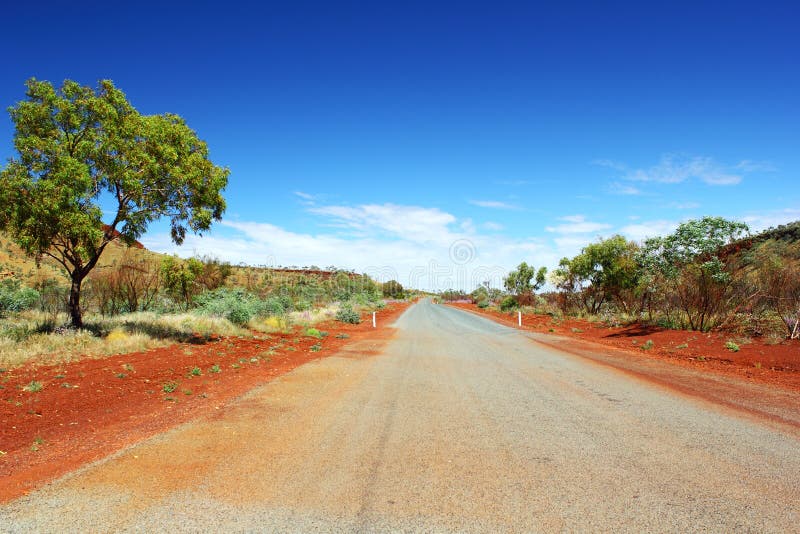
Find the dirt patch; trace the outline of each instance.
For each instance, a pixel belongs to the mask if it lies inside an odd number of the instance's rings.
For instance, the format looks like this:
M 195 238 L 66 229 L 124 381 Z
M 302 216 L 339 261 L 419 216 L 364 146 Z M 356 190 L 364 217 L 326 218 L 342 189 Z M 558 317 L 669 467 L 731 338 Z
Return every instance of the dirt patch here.
M 716 332 L 706 333 L 691 331 L 667 329 L 642 325 L 633 325 L 622 327 L 610 327 L 603 323 L 570 318 L 559 320 L 546 315 L 525 314 L 523 318 L 523 329 L 541 333 L 580 339 L 620 349 L 637 358 L 648 358 L 661 360 L 715 374 L 733 376 L 800 392 L 800 340 L 785 340 L 776 344 L 769 344 L 761 338 L 743 339 L 736 335 Z M 482 309 L 473 304 L 455 303 L 449 305 L 483 315 L 513 327 L 517 327 L 517 313 Z M 731 350 L 729 342 L 735 343 L 738 351 Z
M 377 352 L 382 342 L 390 338 L 394 330 L 388 327 L 410 304 L 392 303 L 378 313 L 378 329 L 373 329 L 369 319 L 356 326 L 330 321 L 314 327 L 329 334 L 321 339 L 307 335 L 300 327 L 288 334 L 257 335 L 254 339 L 218 338 L 204 344 L 185 343 L 141 352 L 51 366 L 30 365 L 3 372 L 0 378 L 0 503 L 27 493 L 46 482 L 139 441 L 195 418 L 212 414 L 231 400 L 254 388 L 307 362 L 342 352 L 351 354 L 356 346 L 360 355 Z

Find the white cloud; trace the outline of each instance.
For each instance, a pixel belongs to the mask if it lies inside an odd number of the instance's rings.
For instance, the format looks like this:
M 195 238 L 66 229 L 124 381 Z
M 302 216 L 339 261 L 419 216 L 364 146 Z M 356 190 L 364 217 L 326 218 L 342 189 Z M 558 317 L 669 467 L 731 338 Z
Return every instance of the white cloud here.
M 167 234 L 152 235 L 143 240 L 146 247 L 159 252 L 177 253 L 183 256 L 210 254 L 235 264 L 243 262 L 254 265 L 333 265 L 367 273 L 379 280 L 396 279 L 405 285 L 426 289 L 445 289 L 450 287 L 470 290 L 488 278 L 496 288 L 501 285 L 503 277 L 522 260 L 551 267 L 557 264 L 559 253 L 553 246 L 535 238 L 498 235 L 495 227 L 485 224 L 480 227 L 494 230 L 483 234 L 472 220 L 458 218 L 437 208 L 389 204 L 371 204 L 354 206 L 309 206 L 308 211 L 319 216 L 320 233 L 300 233 L 269 223 L 249 221 L 224 221 L 210 234 L 202 237 L 189 234 L 182 248 L 172 244 Z
M 630 240 L 637 241 L 642 241 L 647 238 L 654 237 L 661 237 L 672 233 L 677 227 L 679 223 L 674 221 L 662 220 L 656 220 L 654 221 L 644 221 L 639 223 L 627 225 L 621 228 L 619 233 Z
M 470 200 L 469 203 L 480 207 L 495 209 L 510 210 L 520 210 L 519 206 L 514 205 L 506 202 L 501 201 L 487 200 Z
M 504 225 L 494 222 L 490 221 L 483 223 L 483 227 L 491 231 L 500 231 L 504 229 Z
M 689 157 L 672 154 L 663 155 L 658 164 L 645 169 L 636 169 L 626 170 L 624 177 L 629 180 L 644 182 L 673 183 L 680 183 L 692 178 L 698 179 L 710 185 L 734 185 L 740 183 L 742 179 L 741 174 L 734 173 L 717 163 L 710 157 Z
M 701 204 L 694 202 L 684 202 L 680 203 L 672 203 L 668 206 L 679 210 L 687 210 L 700 208 Z
M 604 223 L 600 223 L 587 221 L 584 215 L 570 215 L 559 218 L 566 223 L 554 226 L 548 226 L 545 228 L 547 232 L 562 234 L 589 234 L 599 232 L 610 229 L 611 225 Z
M 775 227 L 784 224 L 800 220 L 800 209 L 796 208 L 787 208 L 783 209 L 765 212 L 748 214 L 740 219 L 750 227 L 751 232 L 756 233 L 771 227 Z
M 613 194 L 630 196 L 637 195 L 643 195 L 642 191 L 638 188 L 628 184 L 623 184 L 619 182 L 614 182 L 609 185 L 609 192 Z

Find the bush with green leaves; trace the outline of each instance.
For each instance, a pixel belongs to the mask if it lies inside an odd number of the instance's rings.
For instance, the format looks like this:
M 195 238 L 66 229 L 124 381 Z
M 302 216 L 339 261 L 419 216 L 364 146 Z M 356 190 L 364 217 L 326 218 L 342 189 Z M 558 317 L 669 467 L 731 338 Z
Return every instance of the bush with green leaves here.
M 489 301 L 487 300 L 482 300 L 477 303 L 477 306 L 482 309 L 488 308 L 489 304 Z
M 39 292 L 34 289 L 22 285 L 17 279 L 9 278 L 0 282 L 0 318 L 10 313 L 18 312 L 33 308 L 37 303 L 39 299 Z
M 517 308 L 518 304 L 517 300 L 512 296 L 508 296 L 504 297 L 499 306 L 502 311 L 509 311 Z
M 336 314 L 336 320 L 340 322 L 351 324 L 359 324 L 361 321 L 360 314 L 352 308 L 352 306 L 348 304 L 343 304 Z
M 240 326 L 246 325 L 253 317 L 265 314 L 265 303 L 253 295 L 241 288 L 229 288 L 225 287 L 202 293 L 196 297 L 194 303 L 198 311 L 204 314 L 226 318 L 231 322 Z

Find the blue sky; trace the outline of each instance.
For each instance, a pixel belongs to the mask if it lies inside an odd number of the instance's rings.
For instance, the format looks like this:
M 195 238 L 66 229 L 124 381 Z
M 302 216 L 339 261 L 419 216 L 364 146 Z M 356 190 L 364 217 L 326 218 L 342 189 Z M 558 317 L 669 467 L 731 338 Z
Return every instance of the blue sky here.
M 110 77 L 142 113 L 177 112 L 208 142 L 214 162 L 231 168 L 226 217 L 208 236 L 189 238 L 180 249 L 170 244 L 164 225 L 154 225 L 141 241 L 153 250 L 212 254 L 229 261 L 273 265 L 336 265 L 423 288 L 470 287 L 487 278 L 495 281 L 521 261 L 552 267 L 596 238 L 620 233 L 634 239 L 667 233 L 681 221 L 709 214 L 747 221 L 755 230 L 800 218 L 800 40 L 796 28 L 800 10 L 797 3 L 676 2 L 658 6 L 647 3 L 451 3 L 177 3 L 167 7 L 141 1 L 127 5 L 43 3 L 3 7 L 4 30 L 0 37 L 6 60 L 0 75 L 0 103 L 6 108 L 24 97 L 24 81 L 31 76 L 59 83 L 67 77 L 90 85 Z M 0 155 L 11 158 L 13 127 L 7 115 L 0 116 Z

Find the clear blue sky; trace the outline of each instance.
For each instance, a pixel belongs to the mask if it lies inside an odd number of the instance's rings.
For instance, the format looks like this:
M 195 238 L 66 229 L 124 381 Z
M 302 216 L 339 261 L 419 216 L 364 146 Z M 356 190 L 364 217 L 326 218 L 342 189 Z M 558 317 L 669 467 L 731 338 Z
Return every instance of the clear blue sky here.
M 142 113 L 178 112 L 209 144 L 213 161 L 231 168 L 226 219 L 208 237 L 190 239 L 179 249 L 170 245 L 163 225 L 154 225 L 142 241 L 155 250 L 214 254 L 229 261 L 279 265 L 337 265 L 427 288 L 467 287 L 484 278 L 495 279 L 521 261 L 550 266 L 598 237 L 621 233 L 635 239 L 668 232 L 681 221 L 708 214 L 743 220 L 755 229 L 800 219 L 800 6 L 797 2 L 575 3 L 350 3 L 322 2 L 230 3 L 162 6 L 156 3 L 20 3 L 3 9 L 0 103 L 6 108 L 24 97 L 24 81 L 31 76 L 59 83 L 67 77 L 94 86 L 99 78 L 112 78 Z M 6 113 L 0 119 L 0 156 L 12 157 L 12 125 Z

